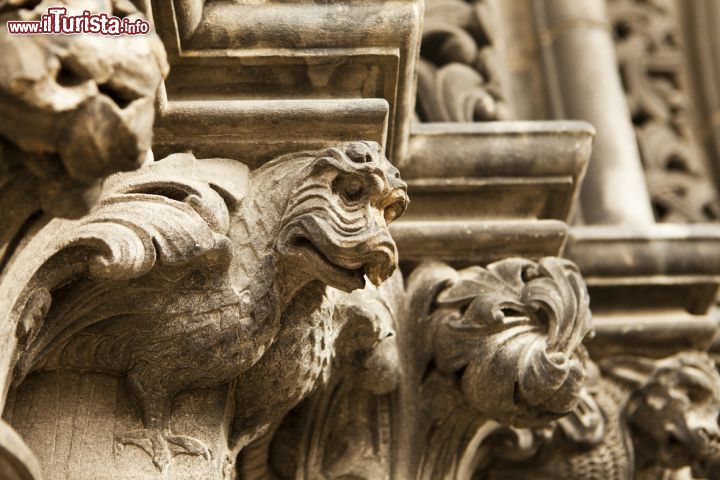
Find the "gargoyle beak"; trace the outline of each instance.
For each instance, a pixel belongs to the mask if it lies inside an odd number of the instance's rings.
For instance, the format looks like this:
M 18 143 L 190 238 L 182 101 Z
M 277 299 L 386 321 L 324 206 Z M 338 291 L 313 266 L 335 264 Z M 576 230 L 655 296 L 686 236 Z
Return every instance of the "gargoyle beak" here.
M 378 286 L 390 277 L 397 267 L 397 260 L 395 259 L 392 261 L 385 261 L 372 263 L 365 268 L 365 273 L 368 278 L 374 285 Z
M 376 240 L 370 248 L 368 254 L 369 259 L 364 266 L 365 274 L 374 285 L 379 286 L 393 274 L 398 265 L 398 253 L 394 242 L 387 228 L 385 226 L 382 233 L 378 235 Z

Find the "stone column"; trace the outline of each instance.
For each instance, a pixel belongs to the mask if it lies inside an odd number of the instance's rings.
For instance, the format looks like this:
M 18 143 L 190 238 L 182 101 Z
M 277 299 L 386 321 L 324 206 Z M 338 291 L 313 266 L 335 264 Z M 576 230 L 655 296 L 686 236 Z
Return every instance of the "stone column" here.
M 591 224 L 650 224 L 654 221 L 632 124 L 620 79 L 604 0 L 537 0 L 535 4 L 551 99 L 555 117 L 586 120 L 596 126 L 597 134 L 590 164 L 581 194 L 581 203 L 584 220 Z

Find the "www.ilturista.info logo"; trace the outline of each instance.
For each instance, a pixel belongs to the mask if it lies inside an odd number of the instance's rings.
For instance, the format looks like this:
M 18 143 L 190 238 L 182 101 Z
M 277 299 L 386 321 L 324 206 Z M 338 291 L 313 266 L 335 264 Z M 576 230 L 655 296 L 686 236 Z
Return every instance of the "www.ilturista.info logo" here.
M 67 15 L 66 7 L 50 7 L 45 14 L 41 15 L 40 20 L 8 20 L 7 25 L 8 33 L 18 35 L 53 34 L 84 34 L 117 35 L 138 35 L 147 34 L 150 30 L 150 25 L 148 21 L 140 18 L 132 19 L 103 14 L 94 14 L 87 10 L 79 15 Z

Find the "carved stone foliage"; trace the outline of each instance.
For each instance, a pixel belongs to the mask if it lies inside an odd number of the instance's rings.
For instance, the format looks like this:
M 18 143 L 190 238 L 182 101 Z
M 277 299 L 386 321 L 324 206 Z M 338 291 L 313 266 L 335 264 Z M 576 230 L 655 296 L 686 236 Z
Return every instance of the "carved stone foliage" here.
M 481 473 L 498 438 L 520 434 L 516 456 L 530 457 L 537 451 L 536 442 L 528 442 L 520 427 L 546 427 L 587 401 L 584 385 L 586 356 L 581 342 L 591 327 L 586 288 L 573 263 L 557 258 L 545 258 L 538 262 L 516 258 L 458 271 L 444 264 L 427 262 L 414 269 L 405 288 L 399 273 L 379 287 L 370 286 L 347 295 L 333 290 L 334 311 L 331 322 L 335 333 L 333 360 L 325 382 L 314 394 L 249 443 L 240 454 L 238 468 L 241 478 L 318 479 L 469 479 Z M 244 417 L 256 416 L 257 409 Z
M 519 459 L 510 447 L 517 447 L 519 442 L 512 444 L 505 438 L 492 439 L 496 461 L 487 467 L 481 479 L 512 478 L 531 469 L 542 479 L 580 478 L 589 480 L 612 479 L 622 480 L 667 478 L 684 467 L 691 467 L 697 478 L 706 478 L 720 457 L 720 430 L 717 419 L 720 412 L 720 377 L 711 358 L 705 353 L 686 351 L 660 360 L 634 356 L 611 357 L 600 362 L 602 377 L 597 374 L 587 386 L 584 398 L 572 413 L 544 430 L 513 431 L 515 438 L 532 438 L 532 455 Z
M 119 469 L 128 446 L 145 452 L 161 474 L 166 474 L 175 455 L 201 456 L 229 472 L 233 463 L 231 454 L 276 427 L 279 419 L 327 378 L 336 335 L 332 319 L 336 298 L 326 292 L 327 285 L 348 292 L 364 287 L 365 276 L 378 285 L 391 275 L 397 264 L 397 252 L 386 225 L 402 214 L 407 203 L 406 186 L 375 142 L 354 142 L 323 150 L 285 155 L 252 172 L 237 161 L 221 159 L 196 160 L 191 154 L 178 154 L 147 165 L 136 173 L 114 175 L 107 181 L 98 205 L 79 221 L 54 220 L 33 238 L 32 249 L 45 259 L 17 295 L 10 320 L 18 324 L 18 356 L 14 384 L 21 385 L 23 379 L 67 371 L 89 371 L 120 376 L 142 422 L 140 428 L 116 432 L 98 442 L 114 444 L 120 462 L 113 467 Z M 183 392 L 199 388 L 225 388 L 234 386 L 234 415 L 226 426 L 225 448 L 215 452 L 200 438 L 204 433 L 171 429 L 174 400 Z M 42 432 L 22 431 L 30 443 Z
M 663 222 L 700 222 L 717 220 L 720 216 L 720 208 L 716 193 L 710 180 L 707 161 L 690 125 L 690 100 L 683 72 L 683 50 L 678 18 L 671 0 L 613 0 L 607 3 L 613 26 L 621 76 L 626 91 L 656 219 Z
M 432 0 L 427 2 L 422 38 L 421 55 L 418 66 L 418 85 L 417 112 L 422 122 L 463 122 L 501 120 L 508 118 L 508 110 L 502 95 L 493 42 L 494 13 L 487 1 L 479 0 L 471 2 L 464 0 Z
M 409 321 L 413 323 L 422 354 L 413 359 L 419 397 L 416 415 L 423 420 L 414 434 L 423 451 L 419 458 L 418 478 L 470 478 L 486 459 L 485 439 L 508 426 L 524 427 L 544 425 L 569 413 L 577 406 L 585 377 L 586 352 L 581 342 L 590 330 L 591 319 L 586 288 L 575 266 L 569 261 L 548 257 L 538 262 L 514 258 L 493 263 L 486 268 L 474 267 L 458 271 L 445 265 L 429 263 L 419 266 L 408 281 Z

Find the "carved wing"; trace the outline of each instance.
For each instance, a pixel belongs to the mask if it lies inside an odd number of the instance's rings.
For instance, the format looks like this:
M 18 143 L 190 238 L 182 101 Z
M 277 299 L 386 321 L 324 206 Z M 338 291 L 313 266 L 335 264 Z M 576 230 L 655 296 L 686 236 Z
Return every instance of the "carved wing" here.
M 64 344 L 77 333 L 106 318 L 137 314 L 189 315 L 202 313 L 192 310 L 198 308 L 209 311 L 237 303 L 237 295 L 226 280 L 232 245 L 227 236 L 230 224 L 230 213 L 245 194 L 248 172 L 245 166 L 235 161 L 222 159 L 197 160 L 191 154 L 176 154 L 158 162 L 148 164 L 137 172 L 115 175 L 107 180 L 100 202 L 88 215 L 77 221 L 53 220 L 36 236 L 31 251 L 42 248 L 47 258 L 35 272 L 18 299 L 22 338 L 20 348 L 26 346 L 18 365 L 18 374 L 23 375 L 52 349 Z M 42 323 L 54 295 L 63 295 L 62 309 L 50 312 L 46 321 Z M 202 301 L 190 301 L 202 289 Z M 192 277 L 188 273 L 200 270 L 205 273 Z

